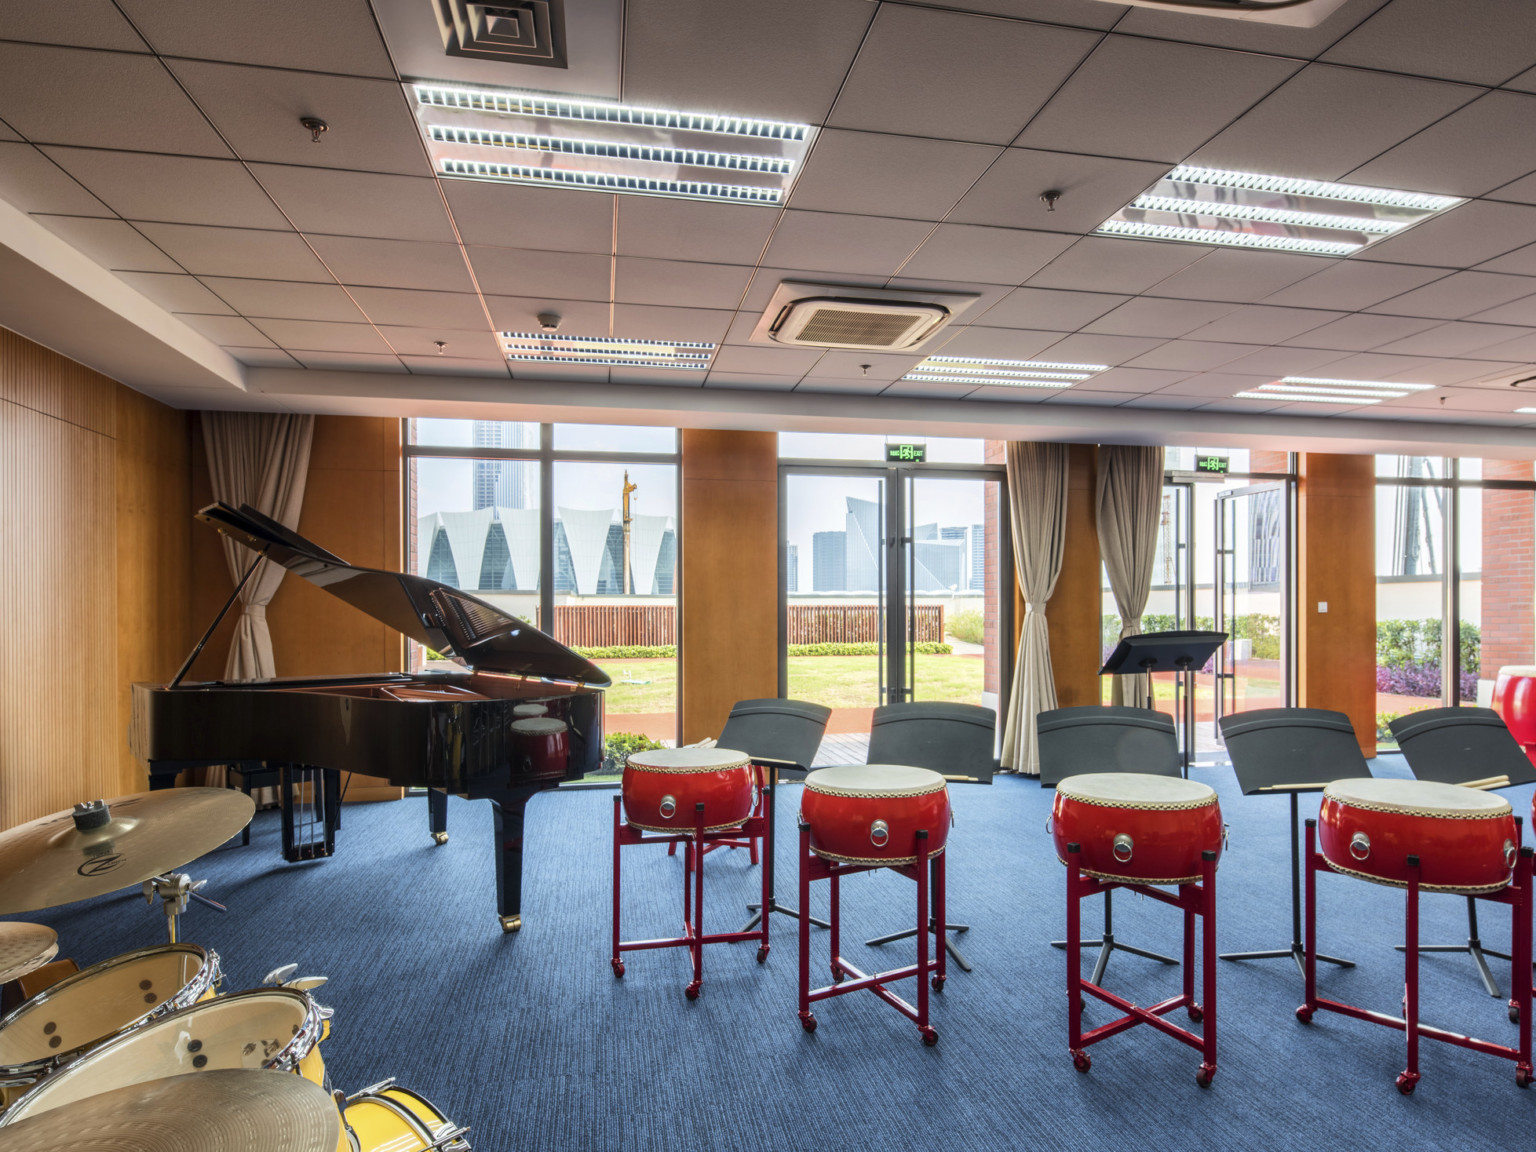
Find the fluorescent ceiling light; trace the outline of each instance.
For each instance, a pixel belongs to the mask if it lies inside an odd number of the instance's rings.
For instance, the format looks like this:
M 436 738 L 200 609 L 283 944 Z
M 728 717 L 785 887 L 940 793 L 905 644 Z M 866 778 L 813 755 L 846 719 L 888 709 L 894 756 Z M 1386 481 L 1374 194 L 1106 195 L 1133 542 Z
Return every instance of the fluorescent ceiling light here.
M 1095 373 L 1107 370 L 1108 366 L 1101 364 L 1086 364 L 1029 360 L 1016 360 L 970 357 L 939 356 L 928 356 L 922 364 L 980 365 L 1040 369 L 1052 369 L 1076 372 Z
M 445 177 L 744 203 L 779 204 L 788 194 L 817 131 L 810 125 L 709 113 L 675 111 L 517 91 L 462 88 L 441 84 L 406 84 L 436 173 Z
M 1233 394 L 1235 398 L 1248 398 L 1266 400 L 1289 400 L 1294 402 L 1340 404 L 1353 405 L 1367 405 L 1380 403 L 1380 400 L 1360 397 L 1327 396 L 1321 395 L 1288 395 L 1270 392 L 1255 392 L 1245 391 Z
M 1384 399 L 1400 398 L 1410 394 L 1400 391 L 1369 389 L 1343 389 L 1320 386 L 1300 385 L 1267 384 L 1260 386 L 1259 391 L 1283 394 L 1311 394 L 1341 396 L 1363 396 Z
M 1071 388 L 1075 382 L 1071 380 L 1057 380 L 1021 379 L 960 375 L 932 375 L 910 372 L 901 378 L 905 381 L 959 383 L 980 385 L 1058 389 Z
M 1185 165 L 1181 164 L 1096 229 L 1101 234 L 1297 252 L 1343 257 L 1465 201 L 1458 198 L 1407 191 Z
M 1513 410 L 1519 414 L 1536 414 L 1536 407 L 1524 407 Z
M 499 337 L 508 360 L 518 361 L 694 370 L 707 370 L 716 348 L 715 343 L 662 341 L 625 338 L 591 337 L 521 332 L 502 332 Z
M 1368 381 L 1332 378 L 1316 378 L 1297 376 L 1288 376 L 1280 379 L 1277 383 L 1288 384 L 1327 385 L 1342 388 L 1388 388 L 1402 392 L 1433 390 L 1434 385 L 1413 383 L 1403 383 L 1392 381 Z
M 921 364 L 910 370 L 915 373 L 951 372 L 960 371 L 1006 377 L 1074 381 L 1090 379 L 1089 374 L 1054 371 L 1042 371 L 1007 369 L 976 365 L 934 365 L 930 366 Z
M 1064 389 L 1107 369 L 1107 365 L 947 356 L 930 356 L 912 368 L 901 379 L 905 381 L 958 383 L 965 384 L 1056 389 Z

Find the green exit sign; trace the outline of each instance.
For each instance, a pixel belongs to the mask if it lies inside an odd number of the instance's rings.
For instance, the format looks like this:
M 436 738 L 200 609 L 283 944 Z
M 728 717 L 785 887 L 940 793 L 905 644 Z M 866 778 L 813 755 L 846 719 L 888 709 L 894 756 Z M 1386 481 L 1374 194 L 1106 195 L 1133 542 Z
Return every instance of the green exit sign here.
M 920 463 L 925 462 L 926 444 L 896 443 L 886 444 L 888 462 L 895 463 Z
M 1203 474 L 1224 476 L 1229 473 L 1230 458 L 1226 456 L 1210 455 L 1198 455 L 1195 461 L 1195 470 Z

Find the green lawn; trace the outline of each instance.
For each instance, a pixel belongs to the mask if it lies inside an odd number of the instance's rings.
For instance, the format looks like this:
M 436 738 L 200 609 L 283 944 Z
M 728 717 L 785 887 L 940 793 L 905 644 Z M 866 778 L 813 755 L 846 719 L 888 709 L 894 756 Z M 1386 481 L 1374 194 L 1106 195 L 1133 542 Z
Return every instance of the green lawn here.
M 869 708 L 879 705 L 877 656 L 861 657 L 795 657 L 788 660 L 788 695 L 792 698 L 816 702 L 834 708 Z M 920 699 L 980 703 L 983 687 L 984 660 L 977 656 L 943 655 L 917 655 L 915 659 L 916 697 Z
M 606 692 L 605 711 L 610 714 L 663 713 L 676 711 L 676 689 L 677 661 L 673 659 L 618 659 L 595 661 L 613 679 L 613 686 Z M 645 684 L 625 682 L 628 680 L 650 682 Z

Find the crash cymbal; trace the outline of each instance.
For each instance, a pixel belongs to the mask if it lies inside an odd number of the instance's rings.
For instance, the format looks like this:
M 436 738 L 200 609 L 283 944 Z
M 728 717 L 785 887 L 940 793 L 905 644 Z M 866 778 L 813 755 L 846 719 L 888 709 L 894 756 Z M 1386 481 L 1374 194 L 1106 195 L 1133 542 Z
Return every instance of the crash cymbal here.
M 335 1152 L 340 1135 L 340 1117 L 333 1099 L 319 1086 L 296 1074 L 260 1069 L 226 1069 L 180 1075 L 114 1089 L 0 1128 L 0 1147 L 7 1152 L 242 1152 Z
M 42 966 L 56 955 L 58 948 L 56 931 L 46 926 L 21 922 L 0 922 L 0 983 L 12 981 Z
M 247 825 L 255 809 L 252 799 L 241 792 L 217 788 L 184 788 L 142 793 L 76 806 L 74 810 L 55 813 L 0 833 L 0 915 L 51 907 L 111 892 L 172 870 L 219 846 Z

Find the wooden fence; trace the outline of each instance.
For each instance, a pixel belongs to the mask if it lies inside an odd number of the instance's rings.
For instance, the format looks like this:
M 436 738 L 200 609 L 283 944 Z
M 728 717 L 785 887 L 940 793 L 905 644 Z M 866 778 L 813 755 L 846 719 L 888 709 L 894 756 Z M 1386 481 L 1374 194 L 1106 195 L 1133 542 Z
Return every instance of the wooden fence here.
M 789 608 L 788 625 L 788 643 L 792 645 L 804 644 L 874 642 L 880 639 L 878 607 L 871 604 L 831 605 L 791 604 Z M 915 608 L 916 641 L 921 642 L 942 641 L 944 637 L 944 609 L 942 605 L 920 605 Z
M 555 607 L 555 636 L 568 646 L 585 648 L 592 647 L 659 646 L 676 644 L 676 610 L 674 604 L 584 604 Z

